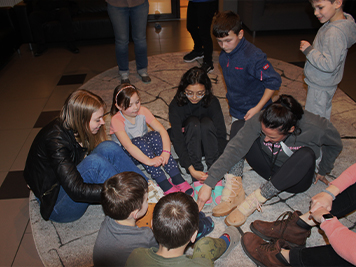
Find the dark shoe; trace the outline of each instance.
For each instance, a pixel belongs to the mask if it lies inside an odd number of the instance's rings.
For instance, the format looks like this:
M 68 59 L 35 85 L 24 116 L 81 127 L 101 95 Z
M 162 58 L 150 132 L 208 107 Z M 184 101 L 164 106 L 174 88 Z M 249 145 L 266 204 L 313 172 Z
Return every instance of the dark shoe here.
M 69 43 L 67 46 L 68 50 L 73 53 L 76 54 L 80 53 L 79 52 L 79 50 L 73 43 Z
M 149 83 L 151 82 L 151 78 L 149 76 L 146 72 L 142 73 L 139 73 L 139 75 L 144 83 Z
M 34 56 L 36 57 L 40 56 L 48 49 L 47 45 L 43 44 L 39 44 L 41 45 L 37 45 L 37 48 L 35 52 L 34 51 Z
M 184 62 L 185 62 L 189 63 L 194 61 L 198 59 L 204 58 L 204 53 L 202 50 L 201 52 L 193 50 L 194 51 L 192 51 L 184 56 L 183 58 Z
M 261 238 L 250 232 L 246 232 L 243 236 L 241 240 L 242 247 L 246 254 L 253 262 L 259 266 L 266 267 L 275 267 L 290 266 L 290 265 L 280 252 L 282 248 L 287 249 L 291 249 L 283 239 L 279 239 L 275 242 L 269 243 L 265 241 Z
M 214 228 L 214 223 L 211 217 L 206 217 L 204 213 L 203 212 L 199 212 L 199 228 L 198 233 L 196 239 L 197 242 L 198 240 L 212 232 Z
M 129 85 L 130 81 L 127 77 L 126 79 L 121 79 L 121 84 L 128 83 Z
M 266 240 L 281 239 L 286 240 L 291 247 L 301 246 L 305 246 L 306 240 L 311 234 L 311 227 L 298 217 L 303 214 L 299 211 L 294 211 L 293 213 L 289 211 L 280 215 L 276 221 L 272 222 L 268 222 L 257 220 L 250 224 L 250 228 L 256 235 Z
M 211 73 L 214 69 L 213 63 L 209 63 L 203 62 L 202 66 L 200 67 L 207 73 Z

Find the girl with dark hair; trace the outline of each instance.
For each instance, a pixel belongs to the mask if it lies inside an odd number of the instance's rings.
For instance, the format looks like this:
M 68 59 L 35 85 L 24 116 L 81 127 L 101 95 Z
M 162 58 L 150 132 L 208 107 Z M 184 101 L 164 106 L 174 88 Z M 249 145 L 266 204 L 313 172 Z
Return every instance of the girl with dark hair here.
M 44 219 L 62 223 L 75 221 L 83 215 L 90 204 L 99 204 L 102 185 L 107 179 L 116 174 L 125 171 L 132 171 L 144 175 L 116 143 L 106 140 L 104 123 L 105 103 L 100 97 L 86 90 L 77 90 L 68 97 L 61 111 L 60 116 L 41 129 L 34 140 L 29 152 L 24 172 L 24 178 L 40 204 L 40 212 Z
M 211 82 L 208 76 L 204 70 L 197 67 L 193 67 L 186 72 L 182 77 L 175 96 L 169 106 L 169 119 L 171 124 L 170 137 L 175 150 L 179 157 L 180 164 L 189 171 L 192 177 L 195 190 L 195 196 L 197 199 L 197 194 L 207 176 L 202 163 L 202 156 L 205 155 L 206 164 L 209 169 L 222 153 L 226 145 L 226 128 L 222 111 L 219 101 L 213 94 Z M 223 186 L 222 188 L 221 180 L 217 185 L 213 193 L 213 200 L 219 203 Z M 211 198 L 208 203 L 211 203 Z
M 303 110 L 300 104 L 291 96 L 281 95 L 279 99 L 264 110 L 247 121 L 245 125 L 229 143 L 221 156 L 210 169 L 204 185 L 199 194 L 198 204 L 201 208 L 208 199 L 212 189 L 225 173 L 237 162 L 244 157 L 252 168 L 263 178 L 268 181 L 248 196 L 244 201 L 234 202 L 234 206 L 221 203 L 213 209 L 213 215 L 220 214 L 228 215 L 225 221 L 227 225 L 239 226 L 243 224 L 250 215 L 266 201 L 282 191 L 293 193 L 300 193 L 305 191 L 311 186 L 316 169 L 316 181 L 320 180 L 326 183 L 325 175 L 332 170 L 335 160 L 342 149 L 342 144 L 340 135 L 334 126 L 326 119 Z M 320 162 L 315 169 L 317 157 Z M 239 192 L 235 192 L 237 198 Z
M 136 86 L 126 83 L 116 87 L 114 91 L 111 112 L 112 117 L 111 121 L 110 132 L 112 139 L 123 147 L 125 152 L 129 155 L 136 164 L 141 163 L 146 170 L 162 189 L 165 195 L 175 192 L 183 192 L 190 195 L 194 192 L 191 186 L 185 181 L 181 175 L 177 164 L 170 153 L 171 146 L 168 134 L 163 126 L 146 107 L 141 106 L 141 101 Z M 162 165 L 164 169 L 170 176 L 170 179 L 167 179 L 166 175 L 161 168 Z M 154 130 L 149 132 L 147 124 Z

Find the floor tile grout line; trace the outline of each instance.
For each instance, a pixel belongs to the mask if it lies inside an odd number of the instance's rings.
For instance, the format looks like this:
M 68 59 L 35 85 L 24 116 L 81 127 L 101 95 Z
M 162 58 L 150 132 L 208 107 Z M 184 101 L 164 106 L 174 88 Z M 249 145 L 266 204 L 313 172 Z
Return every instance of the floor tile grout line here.
M 14 263 L 16 258 L 21 245 L 25 235 L 26 234 L 26 230 L 29 224 L 30 220 L 29 218 L 28 220 L 23 233 L 20 241 L 15 254 L 14 257 L 13 261 L 12 261 L 11 265 L 12 267 Z

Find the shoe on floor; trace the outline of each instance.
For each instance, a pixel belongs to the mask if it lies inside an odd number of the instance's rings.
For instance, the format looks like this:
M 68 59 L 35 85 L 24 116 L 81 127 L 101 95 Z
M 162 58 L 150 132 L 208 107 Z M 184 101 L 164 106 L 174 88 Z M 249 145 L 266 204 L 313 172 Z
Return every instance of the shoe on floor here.
M 214 223 L 211 217 L 206 217 L 206 216 L 203 212 L 199 212 L 199 228 L 196 240 L 197 241 L 203 237 L 207 236 L 207 235 L 213 231 L 214 227 Z
M 273 222 L 267 222 L 259 220 L 254 221 L 250 225 L 250 230 L 258 236 L 266 240 L 270 241 L 274 239 L 283 239 L 287 241 L 289 246 L 293 247 L 298 246 L 305 246 L 307 238 L 311 235 L 311 226 L 307 225 L 304 221 L 299 218 L 302 214 L 300 211 L 295 211 L 292 213 L 291 211 L 287 211 L 279 216 L 277 220 Z
M 74 43 L 68 43 L 67 47 L 69 51 L 75 54 L 78 54 L 79 53 L 79 49 L 76 47 Z
M 266 267 L 276 267 L 291 266 L 280 252 L 282 248 L 286 249 L 290 249 L 285 240 L 279 239 L 275 242 L 268 243 L 261 238 L 250 232 L 246 232 L 243 236 L 241 240 L 241 244 L 243 249 L 246 254 L 253 262 L 259 266 Z
M 225 220 L 226 225 L 230 226 L 231 225 L 237 227 L 241 226 L 245 223 L 247 218 L 256 210 L 262 211 L 262 209 L 261 205 L 267 201 L 267 199 L 262 196 L 261 193 L 261 189 L 257 189 L 248 196 L 246 198 L 240 205 L 227 216 Z
M 184 56 L 183 58 L 184 62 L 185 62 L 189 63 L 194 61 L 198 59 L 204 58 L 204 52 L 202 51 L 196 51 L 194 50 Z
M 36 49 L 34 53 L 34 56 L 37 57 L 41 56 L 48 48 L 46 44 L 38 44 Z
M 119 74 L 121 78 L 121 84 L 127 83 L 130 84 L 129 73 L 130 72 L 121 72 L 123 73 L 119 73 Z
M 142 82 L 146 83 L 150 83 L 151 81 L 151 79 L 147 73 L 148 72 L 138 72 L 138 73 L 141 78 Z
M 203 69 L 206 73 L 210 73 L 214 70 L 214 66 L 213 63 L 209 63 L 203 62 L 202 66 L 201 64 L 201 69 Z
M 212 215 L 216 217 L 226 216 L 227 215 L 231 213 L 239 204 L 243 202 L 245 198 L 245 194 L 244 190 L 242 186 L 242 182 L 241 177 L 236 177 L 230 174 L 227 174 L 224 176 L 226 181 L 225 186 L 222 192 L 221 200 L 220 204 L 219 204 L 212 209 Z
M 225 234 L 229 235 L 230 239 L 230 244 L 227 248 L 223 255 L 219 258 L 222 258 L 227 257 L 232 250 L 236 247 L 239 242 L 241 238 L 241 236 L 239 232 L 236 227 L 230 226 L 226 228 L 223 234 L 223 235 Z

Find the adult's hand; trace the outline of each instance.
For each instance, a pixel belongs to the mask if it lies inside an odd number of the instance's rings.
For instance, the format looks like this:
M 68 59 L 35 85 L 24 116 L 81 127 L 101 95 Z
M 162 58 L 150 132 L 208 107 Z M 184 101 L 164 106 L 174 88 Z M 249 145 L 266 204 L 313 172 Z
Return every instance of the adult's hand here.
M 316 176 L 316 181 L 313 183 L 316 184 L 319 180 L 327 185 L 329 185 L 329 181 L 327 180 L 325 176 L 318 174 Z
M 311 201 L 311 205 L 310 212 L 312 213 L 319 209 L 319 208 L 323 208 L 327 210 L 328 211 L 330 211 L 332 207 L 332 200 L 333 202 L 332 196 L 327 193 L 323 192 L 322 192 L 312 197 Z
M 210 199 L 212 191 L 212 188 L 209 186 L 205 184 L 204 184 L 199 191 L 198 196 L 197 205 L 198 203 L 199 211 L 201 211 L 202 210 L 206 202 Z
M 321 221 L 322 215 L 327 214 L 330 212 L 326 209 L 322 207 L 321 207 L 317 209 L 313 212 L 311 212 L 311 216 L 316 222 L 320 223 Z

